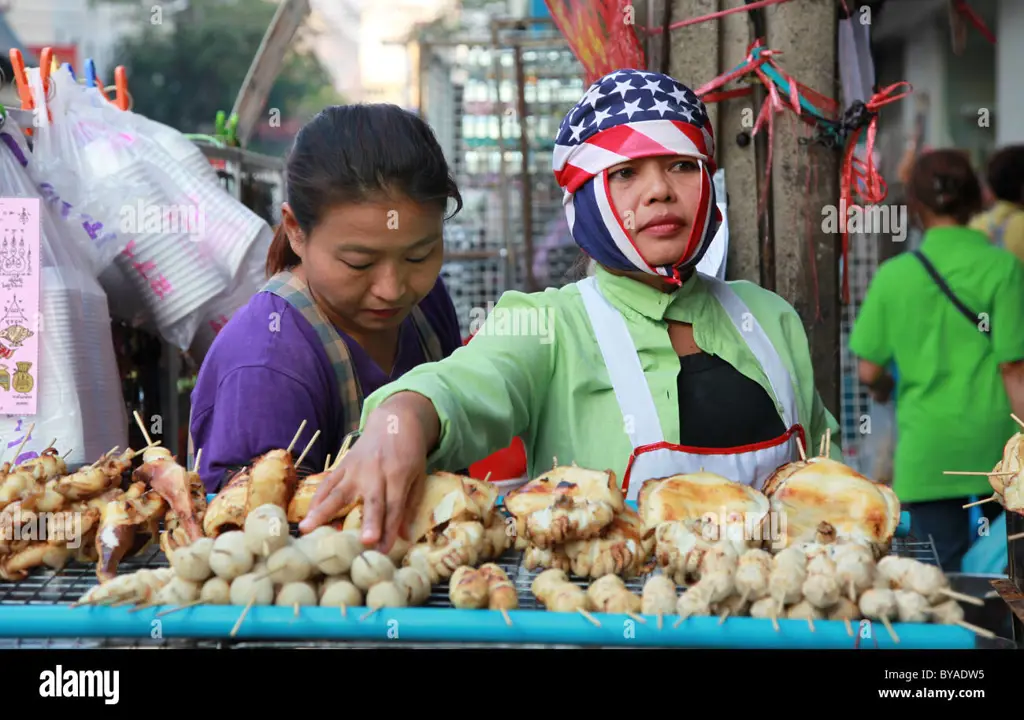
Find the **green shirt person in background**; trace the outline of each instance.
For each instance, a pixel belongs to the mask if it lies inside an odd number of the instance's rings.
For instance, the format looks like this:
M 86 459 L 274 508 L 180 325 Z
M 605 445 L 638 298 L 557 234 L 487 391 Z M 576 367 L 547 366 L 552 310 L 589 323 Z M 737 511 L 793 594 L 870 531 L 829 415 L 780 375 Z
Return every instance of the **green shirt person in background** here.
M 838 426 L 816 393 L 807 339 L 799 316 L 782 298 L 749 282 L 727 283 L 693 272 L 721 223 L 714 192 L 714 139 L 705 108 L 693 91 L 660 73 L 621 70 L 596 81 L 561 124 L 554 155 L 554 175 L 565 192 L 564 204 L 573 238 L 596 263 L 596 274 L 567 287 L 535 293 L 506 292 L 471 342 L 443 361 L 419 367 L 365 399 L 361 436 L 332 475 L 322 482 L 301 527 L 304 533 L 328 521 L 344 504 L 363 499 L 363 542 L 388 551 L 398 535 L 411 487 L 431 468 L 463 468 L 521 437 L 526 445 L 530 476 L 536 477 L 557 463 L 613 472 L 630 499 L 647 479 L 703 470 L 758 488 L 777 467 L 799 458 L 799 442 L 816 449 L 827 431 L 838 439 Z M 841 458 L 838 442 L 831 442 L 831 456 Z
M 961 559 L 977 535 L 963 506 L 971 495 L 989 496 L 992 490 L 985 476 L 946 475 L 946 471 L 990 472 L 1001 458 L 1004 444 L 1019 429 L 1010 414 L 1024 411 L 1022 372 L 1024 357 L 1024 269 L 1013 255 L 992 245 L 983 233 L 965 226 L 981 205 L 981 189 L 967 159 L 957 151 L 945 150 L 924 154 L 913 168 L 907 189 L 911 212 L 926 232 L 919 251 L 962 305 L 962 310 L 947 296 L 916 254 L 907 252 L 882 264 L 872 280 L 850 338 L 850 350 L 860 359 L 859 376 L 879 401 L 885 402 L 893 384 L 883 367 L 894 360 L 900 378 L 893 488 L 911 514 L 911 533 L 920 540 L 932 535 L 944 571 L 959 572 Z M 997 503 L 982 505 L 989 520 L 999 514 Z

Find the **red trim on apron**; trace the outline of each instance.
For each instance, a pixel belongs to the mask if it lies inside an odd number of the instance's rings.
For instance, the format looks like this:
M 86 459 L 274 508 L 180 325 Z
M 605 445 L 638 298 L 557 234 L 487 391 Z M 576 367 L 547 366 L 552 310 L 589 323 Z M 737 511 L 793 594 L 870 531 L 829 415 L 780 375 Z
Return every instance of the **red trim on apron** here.
M 772 448 L 786 443 L 796 434 L 803 446 L 807 448 L 805 431 L 801 424 L 796 424 L 783 434 L 773 439 L 756 443 L 726 448 L 704 448 L 674 444 L 666 441 L 640 446 L 631 453 L 623 479 L 622 490 L 623 494 L 627 495 L 633 466 L 638 456 L 647 453 L 663 450 L 699 455 L 737 455 Z

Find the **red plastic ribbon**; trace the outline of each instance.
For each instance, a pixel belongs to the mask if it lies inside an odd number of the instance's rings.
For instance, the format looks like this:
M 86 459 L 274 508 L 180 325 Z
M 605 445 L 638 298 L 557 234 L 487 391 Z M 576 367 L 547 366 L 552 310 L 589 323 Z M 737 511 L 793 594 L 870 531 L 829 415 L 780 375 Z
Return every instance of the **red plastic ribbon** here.
M 877 130 L 877 112 L 881 107 L 901 99 L 913 91 L 907 82 L 899 82 L 880 89 L 865 105 L 872 116 L 867 128 L 865 147 L 865 161 L 854 156 L 864 127 L 857 128 L 847 139 L 841 169 L 840 206 L 841 235 L 843 264 L 842 295 L 844 304 L 849 303 L 849 243 L 846 223 L 849 210 L 862 204 L 877 204 L 883 202 L 887 196 L 887 185 L 875 166 L 873 157 Z M 902 86 L 907 86 L 905 91 L 897 93 Z
M 953 5 L 957 12 L 975 27 L 982 36 L 992 44 L 996 44 L 996 40 L 995 36 L 982 19 L 967 3 L 966 0 L 953 0 Z
M 763 126 L 767 126 L 768 137 L 765 176 L 761 198 L 759 199 L 758 212 L 760 218 L 767 210 L 767 200 L 771 174 L 774 139 L 774 117 L 790 106 L 798 117 L 802 116 L 800 102 L 799 85 L 793 77 L 784 71 L 773 61 L 773 57 L 783 54 L 779 51 L 766 49 L 758 53 L 754 52 L 763 46 L 763 40 L 759 38 L 749 46 L 746 59 L 741 66 L 707 83 L 696 90 L 695 94 L 706 102 L 712 102 L 751 93 L 751 88 L 711 93 L 732 81 L 750 75 L 755 76 L 766 88 L 767 96 L 760 109 L 751 136 L 756 136 Z M 766 63 L 787 81 L 788 89 L 788 97 L 785 102 L 776 84 L 761 69 Z

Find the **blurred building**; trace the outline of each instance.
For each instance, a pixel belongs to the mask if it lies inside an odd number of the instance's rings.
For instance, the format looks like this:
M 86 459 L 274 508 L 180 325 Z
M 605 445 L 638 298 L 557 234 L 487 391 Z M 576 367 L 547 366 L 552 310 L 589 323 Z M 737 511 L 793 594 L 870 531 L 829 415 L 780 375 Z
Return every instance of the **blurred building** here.
M 29 51 L 36 53 L 46 47 L 52 48 L 59 62 L 69 62 L 78 70 L 86 58 L 92 58 L 102 79 L 109 84 L 113 84 L 113 62 L 116 45 L 121 37 L 136 30 L 138 19 L 138 6 L 134 4 L 110 3 L 103 0 L 1 0 L 0 5 L 7 11 L 3 13 L 9 27 Z

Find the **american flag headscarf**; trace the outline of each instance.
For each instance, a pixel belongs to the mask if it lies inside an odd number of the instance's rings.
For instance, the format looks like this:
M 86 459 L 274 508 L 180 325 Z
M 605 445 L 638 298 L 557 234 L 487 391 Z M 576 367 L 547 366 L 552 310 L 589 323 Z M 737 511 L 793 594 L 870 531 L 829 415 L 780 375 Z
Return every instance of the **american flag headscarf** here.
M 581 249 L 603 266 L 622 271 L 640 271 L 662 276 L 681 284 L 680 270 L 697 265 L 716 234 L 722 219 L 716 202 L 713 179 L 715 171 L 713 130 L 704 105 L 691 90 L 665 74 L 625 69 L 610 73 L 596 81 L 560 124 L 553 156 L 553 169 L 557 181 L 564 190 L 563 204 L 572 236 Z M 607 170 L 618 164 L 639 158 L 679 154 L 697 160 L 701 169 L 701 193 L 689 240 L 682 256 L 672 265 L 652 267 L 643 259 L 610 198 Z

